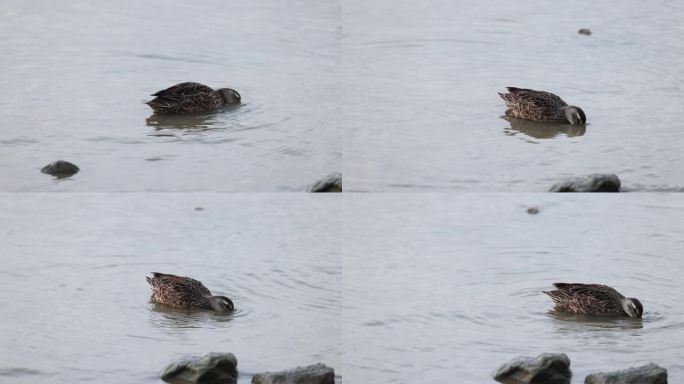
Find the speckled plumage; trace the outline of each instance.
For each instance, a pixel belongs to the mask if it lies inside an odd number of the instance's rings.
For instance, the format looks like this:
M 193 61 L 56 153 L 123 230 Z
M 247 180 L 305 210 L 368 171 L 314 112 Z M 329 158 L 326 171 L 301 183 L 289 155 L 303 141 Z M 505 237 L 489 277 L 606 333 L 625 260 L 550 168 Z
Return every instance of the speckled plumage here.
M 222 296 L 212 296 L 211 291 L 204 286 L 200 281 L 186 277 L 154 272 L 151 277 L 146 278 L 152 289 L 152 293 L 151 300 L 158 303 L 180 308 L 194 309 L 198 309 L 220 310 L 225 308 L 219 307 L 218 309 L 216 304 L 212 305 L 212 300 L 225 301 L 226 309 L 231 311 L 234 309 L 232 301 L 226 297 Z
M 506 116 L 530 120 L 539 121 L 568 122 L 572 124 L 584 124 L 587 118 L 581 108 L 569 105 L 558 96 L 549 92 L 513 87 L 507 87 L 508 94 L 499 93 L 500 97 L 504 100 L 507 106 L 505 113 Z
M 633 298 L 627 298 L 611 287 L 605 285 L 593 284 L 567 283 L 554 283 L 555 291 L 542 291 L 552 298 L 555 304 L 555 308 L 562 311 L 579 314 L 584 314 L 600 316 L 622 316 L 641 317 L 643 308 L 638 300 Z M 636 310 L 633 314 L 629 314 L 625 309 L 623 303 L 624 300 L 633 303 Z
M 240 96 L 234 89 L 224 88 L 215 90 L 203 84 L 191 82 L 184 82 L 152 94 L 156 98 L 146 102 L 157 114 L 175 114 L 204 112 L 213 110 L 225 105 L 234 105 L 240 103 Z

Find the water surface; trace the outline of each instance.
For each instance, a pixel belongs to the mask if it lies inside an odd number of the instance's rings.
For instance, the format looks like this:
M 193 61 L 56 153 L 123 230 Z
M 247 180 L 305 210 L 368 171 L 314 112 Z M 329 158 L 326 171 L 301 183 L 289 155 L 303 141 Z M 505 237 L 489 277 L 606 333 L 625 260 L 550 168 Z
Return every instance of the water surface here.
M 684 189 L 683 155 L 684 83 L 684 4 L 663 0 L 646 3 L 635 1 L 598 3 L 584 0 L 563 4 L 539 0 L 516 2 L 497 0 L 481 4 L 443 0 L 367 2 L 352 0 L 344 2 L 343 81 L 345 85 L 345 191 L 545 191 L 561 177 L 603 172 L 617 173 L 628 190 L 677 191 Z M 587 127 L 534 127 L 514 125 L 500 118 L 506 107 L 497 94 L 509 85 L 555 92 L 568 103 L 581 106 L 589 118 Z M 576 32 L 581 28 L 590 28 L 594 33 L 587 37 Z
M 341 265 L 338 202 L 325 196 L 298 195 L 186 194 L 75 194 L 29 193 L 0 195 L 0 252 L 3 256 L 0 281 L 0 382 L 84 383 L 159 383 L 158 373 L 170 360 L 187 355 L 201 355 L 212 351 L 236 354 L 241 383 L 249 383 L 253 373 L 285 369 L 321 362 L 334 368 L 341 383 Z M 237 306 L 234 315 L 221 316 L 208 312 L 177 311 L 150 303 L 146 274 L 158 271 L 194 277 L 202 281 L 213 293 L 230 296 Z
M 289 4 L 269 0 L 232 3 L 214 0 L 190 4 L 182 1 L 71 1 L 67 3 L 9 0 L 0 4 L 0 48 L 4 53 L 0 65 L 0 96 L 1 124 L 0 188 L 5 191 L 263 191 L 302 190 L 321 177 L 341 169 L 341 136 L 337 125 L 340 34 L 340 7 L 336 1 L 307 1 Z M 230 111 L 179 118 L 151 118 L 151 109 L 143 103 L 154 92 L 183 81 L 197 81 L 213 87 L 233 87 L 242 94 L 243 105 Z M 68 181 L 58 182 L 38 171 L 44 165 L 60 158 L 79 165 L 81 172 Z
M 677 195 L 622 195 L 618 198 L 521 194 L 458 195 L 449 194 L 385 195 L 346 195 L 343 238 L 356 240 L 344 243 L 343 316 L 345 379 L 350 382 L 385 383 L 451 382 L 488 383 L 493 369 L 517 356 L 535 356 L 544 352 L 564 352 L 571 358 L 574 382 L 582 382 L 587 373 L 619 369 L 654 362 L 668 369 L 670 382 L 684 381 L 684 318 L 681 289 L 684 262 L 681 258 L 684 200 Z M 642 320 L 582 318 L 555 313 L 551 299 L 542 293 L 558 281 L 608 284 L 627 296 L 640 298 L 645 310 Z M 532 216 L 525 211 L 536 206 L 541 212 Z

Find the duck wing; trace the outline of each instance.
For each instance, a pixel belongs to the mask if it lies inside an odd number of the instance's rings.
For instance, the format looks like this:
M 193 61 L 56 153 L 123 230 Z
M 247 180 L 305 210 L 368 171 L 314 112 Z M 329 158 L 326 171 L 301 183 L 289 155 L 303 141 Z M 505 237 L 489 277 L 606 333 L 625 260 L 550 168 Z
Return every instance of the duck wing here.
M 603 285 L 593 284 L 565 283 L 555 283 L 554 286 L 557 290 L 543 292 L 552 298 L 557 308 L 574 313 L 581 313 L 599 315 L 614 315 L 622 313 L 620 300 L 625 296 L 623 296 L 613 288 Z
M 179 101 L 188 97 L 192 97 L 204 94 L 211 94 L 215 91 L 213 89 L 203 84 L 192 82 L 183 82 L 185 83 L 180 83 L 163 90 L 157 92 L 151 95 L 165 100 L 174 101 Z
M 200 296 L 207 296 L 211 295 L 210 290 L 203 285 L 200 281 L 187 277 L 173 275 L 153 272 L 153 277 L 148 277 L 147 279 L 151 286 L 156 290 L 170 292 L 174 292 L 178 294 L 183 294 L 187 293 L 192 294 L 196 294 Z
M 522 88 L 512 87 L 506 87 L 509 93 L 505 94 L 498 93 L 506 103 L 508 107 L 512 109 L 519 115 L 528 118 L 532 118 L 540 120 L 547 120 L 547 117 L 554 117 L 559 114 L 559 110 L 568 105 L 560 97 L 552 93 L 548 92 Z

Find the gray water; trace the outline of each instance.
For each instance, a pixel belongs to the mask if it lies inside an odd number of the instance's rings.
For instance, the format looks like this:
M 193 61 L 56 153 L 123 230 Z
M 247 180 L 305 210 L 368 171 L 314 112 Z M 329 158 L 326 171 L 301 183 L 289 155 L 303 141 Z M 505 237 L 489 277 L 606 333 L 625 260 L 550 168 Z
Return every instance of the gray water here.
M 0 194 L 0 253 L 2 257 L 0 276 L 0 383 L 73 383 L 82 382 L 117 383 L 159 383 L 158 371 L 173 359 L 189 354 L 202 355 L 210 351 L 232 352 L 237 356 L 241 383 L 248 383 L 254 373 L 322 362 L 338 370 L 341 364 L 341 272 L 339 202 L 326 196 L 256 194 L 74 194 L 30 193 L 22 194 Z M 150 290 L 144 277 L 154 270 L 197 278 L 216 294 L 231 296 L 238 310 L 231 316 L 221 316 L 205 312 L 183 312 L 153 305 L 149 300 Z
M 496 367 L 517 356 L 535 356 L 543 352 L 564 352 L 571 358 L 575 384 L 581 382 L 589 372 L 621 369 L 653 362 L 667 368 L 672 383 L 684 381 L 684 314 L 681 284 L 684 267 L 682 259 L 684 200 L 677 195 L 566 196 L 530 194 L 455 195 L 450 194 L 394 195 L 345 195 L 343 238 L 355 241 L 345 242 L 343 288 L 344 373 L 346 382 L 385 383 L 413 383 L 444 382 L 481 383 L 493 382 L 489 375 Z M 644 306 L 643 320 L 569 318 L 553 311 L 552 301 L 540 292 L 558 281 L 609 284 L 625 295 L 639 298 Z M 539 215 L 528 215 L 528 207 L 538 207 Z
M 8 191 L 299 191 L 323 176 L 341 170 L 341 134 L 337 124 L 340 39 L 340 8 L 336 2 L 303 1 L 295 3 L 272 1 L 227 2 L 215 0 L 190 3 L 183 1 L 78 1 L 60 2 L 7 0 L 0 3 L 0 87 L 1 133 L 0 189 Z M 159 119 L 151 116 L 151 109 L 143 103 L 151 93 L 183 81 L 197 81 L 213 87 L 233 87 L 241 93 L 244 104 L 232 110 L 198 116 Z M 55 181 L 39 172 L 42 166 L 60 158 L 79 165 L 82 171 L 67 182 Z
M 620 369 L 653 361 L 667 368 L 672 382 L 684 381 L 684 314 L 681 291 L 684 200 L 677 195 L 558 196 L 517 193 L 543 191 L 560 178 L 599 172 L 617 173 L 628 191 L 683 191 L 684 4 L 664 0 L 597 3 L 584 0 L 563 5 L 537 0 L 520 3 L 498 0 L 477 5 L 448 1 L 202 1 L 72 1 L 65 3 L 7 0 L 0 3 L 0 147 L 0 191 L 23 192 L 0 194 L 0 383 L 159 382 L 158 371 L 176 357 L 226 350 L 237 354 L 240 384 L 248 383 L 253 373 L 323 362 L 351 383 L 491 382 L 490 372 L 512 357 L 550 352 L 568 353 L 577 383 L 590 371 Z M 551 311 L 551 301 L 540 292 L 558 281 L 605 283 L 641 300 L 646 308 L 643 320 L 574 318 Z M 239 309 L 231 316 L 171 310 L 151 303 L 145 276 L 153 271 L 193 276 L 216 293 L 231 296 Z M 590 123 L 584 127 L 504 121 L 504 105 L 497 95 L 507 85 L 551 91 L 585 110 Z M 187 116 L 155 117 L 143 102 L 152 93 L 184 80 L 238 89 L 243 105 L 210 113 Z M 320 177 L 343 170 L 346 191 L 419 193 L 316 196 L 284 194 L 211 193 L 302 191 Z M 70 160 L 82 168 L 79 174 L 61 181 L 40 173 L 41 166 L 58 159 Z M 513 194 L 432 193 L 505 191 Z M 578 28 L 591 28 L 592 36 L 577 35 Z M 542 210 L 537 216 L 525 213 L 532 205 Z
M 345 87 L 345 191 L 545 191 L 561 177 L 603 172 L 617 173 L 628 190 L 647 191 L 683 190 L 684 101 L 684 3 L 664 0 L 651 1 L 597 2 L 583 0 L 564 3 L 537 0 L 518 2 L 498 0 L 482 3 L 431 0 L 419 2 L 403 0 L 369 2 L 350 0 L 343 5 L 343 75 Z M 506 108 L 498 95 L 507 85 L 555 92 L 567 102 L 582 107 L 589 119 L 585 130 L 573 127 L 514 125 L 500 118 Z M 591 28 L 591 37 L 577 34 L 579 28 Z

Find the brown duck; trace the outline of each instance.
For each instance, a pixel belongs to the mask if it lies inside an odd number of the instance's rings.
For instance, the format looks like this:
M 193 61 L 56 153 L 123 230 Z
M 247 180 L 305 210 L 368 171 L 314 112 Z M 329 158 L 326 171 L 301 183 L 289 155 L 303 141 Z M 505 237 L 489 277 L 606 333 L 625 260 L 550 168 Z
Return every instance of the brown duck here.
M 508 93 L 505 94 L 499 93 L 500 97 L 504 100 L 508 108 L 505 112 L 505 116 L 537 121 L 562 122 L 573 124 L 586 124 L 586 117 L 582 109 L 576 106 L 569 105 L 558 96 L 549 92 L 513 87 L 507 87 Z
M 240 104 L 241 98 L 238 92 L 229 88 L 223 88 L 215 90 L 203 84 L 191 82 L 184 82 L 152 94 L 156 98 L 146 102 L 157 114 L 174 114 L 191 113 L 211 111 L 223 106 Z
M 606 285 L 590 284 L 568 283 L 554 283 L 555 291 L 542 291 L 553 299 L 556 309 L 567 312 L 579 314 L 585 314 L 599 316 L 628 316 L 634 318 L 641 318 L 643 313 L 643 307 L 639 300 L 635 298 L 627 298 L 614 289 Z
M 199 281 L 192 278 L 154 272 L 151 277 L 146 278 L 152 289 L 152 293 L 151 300 L 158 303 L 168 305 L 173 307 L 189 309 L 204 309 L 213 310 L 219 312 L 229 312 L 234 310 L 234 304 L 230 299 L 224 296 L 213 296 L 209 290 Z

